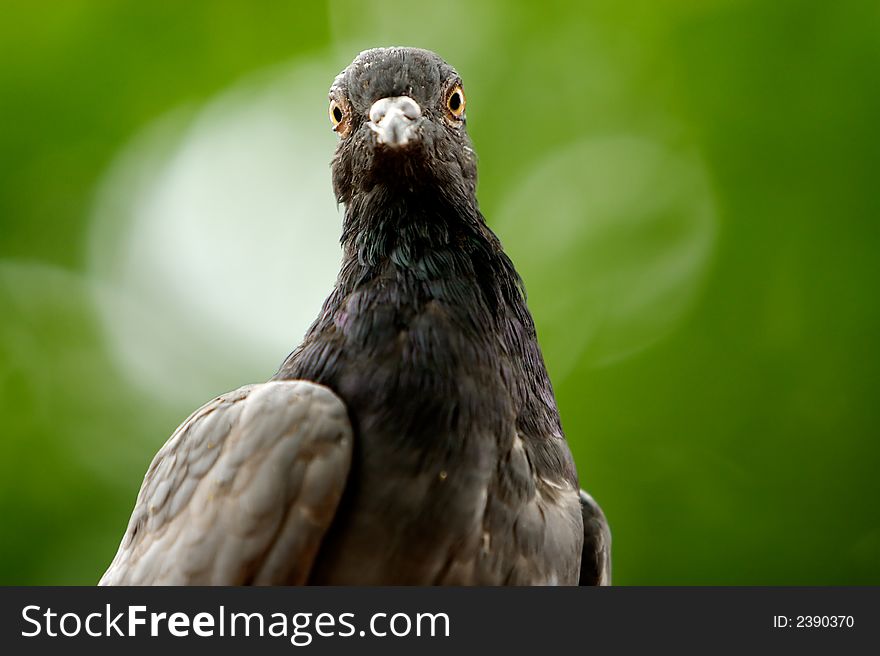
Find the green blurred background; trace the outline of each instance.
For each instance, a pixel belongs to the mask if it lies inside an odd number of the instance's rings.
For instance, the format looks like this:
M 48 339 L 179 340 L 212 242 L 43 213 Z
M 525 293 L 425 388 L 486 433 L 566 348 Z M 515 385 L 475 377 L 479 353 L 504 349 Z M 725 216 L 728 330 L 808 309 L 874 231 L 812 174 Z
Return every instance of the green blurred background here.
M 0 37 L 0 584 L 93 584 L 113 557 L 148 461 L 174 428 L 197 404 L 240 384 L 266 379 L 294 345 L 333 279 L 340 217 L 330 194 L 328 163 L 335 143 L 326 120 L 326 90 L 333 78 L 363 47 L 400 44 L 433 48 L 459 69 L 468 93 L 469 130 L 480 155 L 480 205 L 523 274 L 583 484 L 604 505 L 613 529 L 616 584 L 880 584 L 880 481 L 878 477 L 880 217 L 880 3 L 714 0 L 557 3 L 371 2 L 132 2 L 6 3 Z

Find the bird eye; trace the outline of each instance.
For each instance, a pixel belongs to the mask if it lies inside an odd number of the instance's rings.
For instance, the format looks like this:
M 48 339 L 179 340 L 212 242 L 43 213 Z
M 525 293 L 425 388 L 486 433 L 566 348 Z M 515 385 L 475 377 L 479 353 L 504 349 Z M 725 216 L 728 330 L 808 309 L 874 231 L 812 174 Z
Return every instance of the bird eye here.
M 344 118 L 344 112 L 339 103 L 335 100 L 331 100 L 329 108 L 329 113 L 331 122 L 335 131 Z
M 465 96 L 462 88 L 460 85 L 456 85 L 448 96 L 447 101 L 447 108 L 451 115 L 456 118 L 460 118 L 463 116 L 465 108 Z

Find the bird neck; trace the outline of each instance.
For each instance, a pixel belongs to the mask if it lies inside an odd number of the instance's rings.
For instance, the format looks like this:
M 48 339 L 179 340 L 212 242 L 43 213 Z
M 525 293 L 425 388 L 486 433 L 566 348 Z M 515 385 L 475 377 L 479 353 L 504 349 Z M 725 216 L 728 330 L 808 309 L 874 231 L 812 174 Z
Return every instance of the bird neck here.
M 533 330 L 531 319 L 526 307 L 520 278 L 496 237 L 487 226 L 472 195 L 427 194 L 422 190 L 390 194 L 381 186 L 371 192 L 353 198 L 346 207 L 342 239 L 344 255 L 339 287 L 350 293 L 367 286 L 375 286 L 378 278 L 384 288 L 395 287 L 398 303 L 419 305 L 433 300 L 454 304 L 456 311 L 463 313 L 490 313 L 495 320 L 511 311 Z M 495 322 L 477 322 L 487 328 Z
M 339 393 L 356 415 L 385 417 L 390 431 L 409 436 L 416 424 L 426 429 L 442 425 L 455 415 L 462 427 L 517 415 L 517 429 L 528 435 L 561 435 L 557 409 L 519 276 L 477 209 L 476 200 L 456 205 L 443 199 L 407 198 L 398 196 L 395 204 L 385 198 L 351 199 L 346 208 L 343 235 L 344 260 L 335 288 L 302 343 L 282 365 L 275 378 L 302 378 L 319 382 Z M 395 417 L 387 416 L 388 408 L 401 408 L 402 399 L 419 399 L 419 411 Z

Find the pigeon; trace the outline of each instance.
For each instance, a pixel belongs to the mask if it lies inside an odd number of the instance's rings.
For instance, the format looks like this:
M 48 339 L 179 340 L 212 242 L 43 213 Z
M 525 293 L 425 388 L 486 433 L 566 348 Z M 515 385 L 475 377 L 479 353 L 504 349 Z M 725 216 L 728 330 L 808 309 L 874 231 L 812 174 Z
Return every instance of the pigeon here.
M 152 460 L 116 556 L 99 583 L 105 585 L 610 585 L 610 530 L 601 508 L 580 486 L 519 274 L 477 207 L 477 159 L 466 129 L 466 99 L 462 80 L 451 66 L 431 51 L 391 46 L 364 51 L 336 77 L 329 92 L 329 120 L 339 140 L 331 165 L 333 190 L 344 211 L 341 241 L 343 259 L 335 286 L 303 339 L 268 382 L 246 386 L 213 399 L 185 420 Z

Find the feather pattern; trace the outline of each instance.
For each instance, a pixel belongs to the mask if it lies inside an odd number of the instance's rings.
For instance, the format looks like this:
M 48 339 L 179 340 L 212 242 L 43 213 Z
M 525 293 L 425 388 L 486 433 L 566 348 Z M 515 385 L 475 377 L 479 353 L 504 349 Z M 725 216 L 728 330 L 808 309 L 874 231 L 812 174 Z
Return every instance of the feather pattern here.
M 324 387 L 300 381 L 246 386 L 218 398 L 203 406 L 181 425 L 155 457 L 145 477 L 136 505 L 118 552 L 101 581 L 101 585 L 222 585 L 303 583 L 343 491 L 351 458 L 352 434 L 344 404 Z

